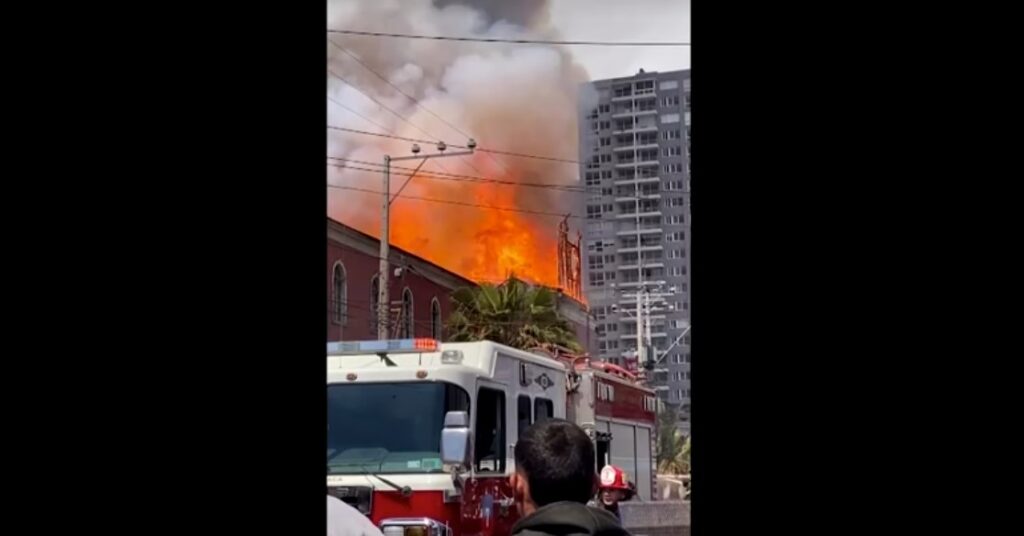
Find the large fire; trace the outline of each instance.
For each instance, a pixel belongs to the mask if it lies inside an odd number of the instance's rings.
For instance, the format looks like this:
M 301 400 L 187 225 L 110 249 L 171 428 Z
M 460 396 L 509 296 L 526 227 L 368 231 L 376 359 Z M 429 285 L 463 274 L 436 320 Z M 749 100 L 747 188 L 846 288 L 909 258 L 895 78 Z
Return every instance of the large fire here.
M 557 266 L 557 218 L 539 217 L 524 213 L 426 202 L 414 199 L 403 200 L 400 196 L 392 206 L 391 225 L 391 241 L 397 246 L 477 282 L 495 282 L 503 280 L 511 274 L 532 282 L 554 287 L 559 286 Z M 418 176 L 414 179 L 416 196 L 437 199 L 453 199 L 465 203 L 495 207 L 511 207 L 517 188 L 497 184 L 462 182 L 445 182 Z
M 327 153 L 334 163 L 359 161 L 381 163 L 384 155 L 410 156 L 412 138 L 420 141 L 424 154 L 434 153 L 437 140 L 464 147 L 472 136 L 481 148 L 571 160 L 578 154 L 578 112 L 597 100 L 583 86 L 588 77 L 567 48 L 558 46 L 387 39 L 332 35 L 328 50 L 328 122 L 331 126 L 373 131 L 374 135 L 329 130 Z M 391 207 L 390 241 L 397 246 L 476 282 L 498 282 L 512 274 L 529 281 L 553 287 L 559 286 L 559 215 L 580 214 L 582 206 L 579 167 L 573 163 L 478 152 L 472 156 L 429 159 Z M 414 0 L 395 2 L 331 0 L 328 5 L 331 28 L 361 27 L 366 20 L 386 20 L 395 31 L 511 38 L 557 39 L 557 32 L 547 23 L 548 0 L 517 2 L 445 0 Z M 380 236 L 380 196 L 366 191 L 382 191 L 380 164 L 346 164 L 328 171 L 328 183 L 337 188 L 329 191 L 328 214 L 367 233 Z M 398 190 L 417 161 L 403 159 L 391 179 L 391 192 Z M 487 178 L 483 181 L 463 178 L 430 176 L 443 172 Z M 514 183 L 553 183 L 557 188 L 535 188 Z M 442 203 L 423 201 L 416 197 L 447 201 Z

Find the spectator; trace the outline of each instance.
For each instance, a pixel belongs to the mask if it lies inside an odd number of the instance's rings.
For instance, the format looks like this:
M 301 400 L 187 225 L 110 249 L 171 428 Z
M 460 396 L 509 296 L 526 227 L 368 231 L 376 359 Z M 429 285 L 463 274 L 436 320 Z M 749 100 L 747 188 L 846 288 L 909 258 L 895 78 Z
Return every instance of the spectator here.
M 547 419 L 536 423 L 523 432 L 515 446 L 515 471 L 509 479 L 519 512 L 524 516 L 514 526 L 511 533 L 515 536 L 558 536 L 579 535 L 628 536 L 616 518 L 609 512 L 587 506 L 588 501 L 596 492 L 595 458 L 593 445 L 585 432 L 577 425 L 562 419 Z

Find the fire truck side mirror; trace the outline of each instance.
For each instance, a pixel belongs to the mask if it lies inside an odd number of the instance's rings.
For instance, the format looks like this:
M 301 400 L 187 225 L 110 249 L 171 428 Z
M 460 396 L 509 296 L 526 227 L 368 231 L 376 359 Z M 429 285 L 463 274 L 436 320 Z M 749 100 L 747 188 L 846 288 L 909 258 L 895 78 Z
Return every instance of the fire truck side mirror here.
M 470 434 L 468 413 L 464 411 L 450 411 L 445 415 L 444 426 L 441 436 L 441 455 L 443 463 L 465 467 L 469 465 L 469 454 Z

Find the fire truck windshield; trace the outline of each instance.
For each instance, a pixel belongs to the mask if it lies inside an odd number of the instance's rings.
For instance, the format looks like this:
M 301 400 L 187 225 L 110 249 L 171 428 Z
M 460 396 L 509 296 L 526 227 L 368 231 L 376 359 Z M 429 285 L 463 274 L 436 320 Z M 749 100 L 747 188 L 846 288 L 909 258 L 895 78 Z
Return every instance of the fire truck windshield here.
M 329 474 L 377 473 L 382 474 L 443 472 L 440 452 L 440 436 L 446 411 L 469 411 L 469 394 L 459 386 L 441 382 L 403 383 L 353 383 L 328 385 L 328 429 L 327 462 Z

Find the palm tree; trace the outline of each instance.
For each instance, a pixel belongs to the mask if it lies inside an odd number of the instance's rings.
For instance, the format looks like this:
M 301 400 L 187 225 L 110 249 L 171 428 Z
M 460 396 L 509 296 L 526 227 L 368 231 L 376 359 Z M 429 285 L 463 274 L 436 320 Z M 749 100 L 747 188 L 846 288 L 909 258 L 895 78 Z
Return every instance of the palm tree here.
M 667 474 L 688 474 L 690 470 L 690 437 L 684 437 L 677 427 L 678 415 L 678 410 L 669 405 L 658 417 L 658 431 L 657 460 L 659 472 Z
M 448 341 L 459 342 L 489 340 L 517 348 L 530 350 L 555 344 L 577 352 L 583 351 L 567 321 L 558 314 L 556 295 L 550 289 L 540 286 L 532 286 L 513 276 L 499 285 L 482 284 L 478 287 L 457 289 L 451 296 L 456 309 L 449 318 L 447 325 Z

